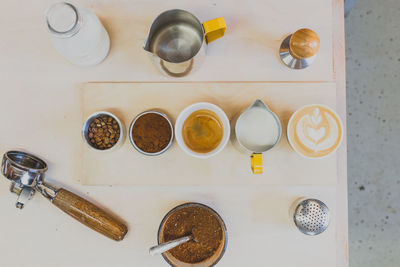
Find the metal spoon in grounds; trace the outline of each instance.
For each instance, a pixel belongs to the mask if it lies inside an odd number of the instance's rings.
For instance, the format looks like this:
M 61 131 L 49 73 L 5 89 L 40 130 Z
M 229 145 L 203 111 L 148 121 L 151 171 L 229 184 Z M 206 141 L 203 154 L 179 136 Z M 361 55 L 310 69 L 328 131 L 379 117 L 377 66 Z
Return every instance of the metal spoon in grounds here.
M 189 236 L 182 237 L 171 241 L 154 246 L 149 249 L 149 254 L 153 256 L 154 255 L 161 254 L 167 251 L 180 245 L 189 241 L 193 240 L 196 242 L 198 242 L 194 239 L 193 235 L 189 235 Z

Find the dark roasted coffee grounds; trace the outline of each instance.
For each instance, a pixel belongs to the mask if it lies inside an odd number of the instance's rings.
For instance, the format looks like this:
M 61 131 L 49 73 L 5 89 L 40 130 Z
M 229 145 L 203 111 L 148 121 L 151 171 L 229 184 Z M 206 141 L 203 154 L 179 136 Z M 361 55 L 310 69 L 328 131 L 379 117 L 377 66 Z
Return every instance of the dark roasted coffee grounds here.
M 135 122 L 132 128 L 132 137 L 134 142 L 139 149 L 145 152 L 150 153 L 156 153 L 161 151 L 167 147 L 171 139 L 172 133 L 171 127 L 168 121 L 162 116 L 156 113 L 148 113 L 139 117 Z
M 181 261 L 187 263 L 199 263 L 213 256 L 223 243 L 223 230 L 220 222 L 215 215 L 205 208 L 199 207 L 185 207 L 171 214 L 166 221 L 163 231 L 164 242 L 166 242 L 185 236 L 192 234 L 194 239 L 170 250 L 169 252 L 176 258 Z

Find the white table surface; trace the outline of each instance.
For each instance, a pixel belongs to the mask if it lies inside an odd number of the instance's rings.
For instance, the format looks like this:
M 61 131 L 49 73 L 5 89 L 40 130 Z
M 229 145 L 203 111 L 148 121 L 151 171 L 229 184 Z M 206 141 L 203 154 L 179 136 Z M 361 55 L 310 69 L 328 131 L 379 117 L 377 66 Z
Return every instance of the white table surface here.
M 20 149 L 37 154 L 49 163 L 47 180 L 63 186 L 88 198 L 120 215 L 127 223 L 130 230 L 124 241 L 116 243 L 76 223 L 38 195 L 21 211 L 14 207 L 16 196 L 8 192 L 9 182 L 0 178 L 0 207 L 2 211 L 0 233 L 1 266 L 167 266 L 161 257 L 148 257 L 147 248 L 156 242 L 156 232 L 160 221 L 165 213 L 176 205 L 188 201 L 198 201 L 208 204 L 217 210 L 226 221 L 229 232 L 228 250 L 218 266 L 345 266 L 347 262 L 347 214 L 345 142 L 338 155 L 338 184 L 326 186 L 266 186 L 122 187 L 82 186 L 75 183 L 77 174 L 72 165 L 80 147 L 81 108 L 80 97 L 82 84 L 89 81 L 177 81 L 160 75 L 140 49 L 153 18 L 164 10 L 177 7 L 191 11 L 202 21 L 224 15 L 228 25 L 227 36 L 208 46 L 208 56 L 203 68 L 196 73 L 179 81 L 243 81 L 302 82 L 339 81 L 337 109 L 340 115 L 345 115 L 344 76 L 339 69 L 344 67 L 342 50 L 344 43 L 342 35 L 342 4 L 337 0 L 281 1 L 253 1 L 245 4 L 241 1 L 137 1 L 75 1 L 96 11 L 108 30 L 112 41 L 111 53 L 104 63 L 96 67 L 82 68 L 71 65 L 55 52 L 49 41 L 44 24 L 44 11 L 52 1 L 22 1 L 3 0 L 0 21 L 0 76 L 2 81 L 0 102 L 1 122 L 0 153 L 13 149 Z M 294 199 L 303 195 L 324 199 L 332 210 L 334 227 L 330 227 L 324 235 L 311 239 L 291 231 L 287 224 L 287 207 Z M 301 27 L 310 27 L 316 30 L 322 39 L 321 50 L 314 65 L 305 71 L 292 71 L 280 64 L 276 51 L 283 37 Z M 283 235 L 265 234 L 264 229 L 276 229 L 280 234 L 282 229 L 288 229 Z M 340 43 L 331 43 L 336 34 Z M 329 247 L 333 238 L 337 246 Z M 329 250 L 320 248 L 325 244 Z M 335 63 L 333 57 L 341 59 Z

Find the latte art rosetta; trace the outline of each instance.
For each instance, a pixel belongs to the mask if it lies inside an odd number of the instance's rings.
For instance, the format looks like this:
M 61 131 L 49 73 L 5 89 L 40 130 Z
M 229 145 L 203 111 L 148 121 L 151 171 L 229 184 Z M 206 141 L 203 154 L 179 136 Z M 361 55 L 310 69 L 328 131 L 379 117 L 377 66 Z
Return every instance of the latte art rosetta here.
M 333 110 L 321 105 L 312 105 L 301 108 L 293 115 L 288 126 L 288 137 L 291 144 L 294 149 L 301 154 L 307 157 L 317 158 L 326 156 L 336 150 L 336 149 L 340 144 L 342 137 L 342 128 L 340 120 L 337 114 Z

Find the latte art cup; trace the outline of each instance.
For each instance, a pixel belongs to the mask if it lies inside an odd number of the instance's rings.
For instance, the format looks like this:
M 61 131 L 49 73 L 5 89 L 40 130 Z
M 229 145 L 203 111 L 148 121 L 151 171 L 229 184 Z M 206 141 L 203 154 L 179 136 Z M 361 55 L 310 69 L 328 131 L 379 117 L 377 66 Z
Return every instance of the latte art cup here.
M 181 149 L 189 155 L 198 158 L 206 159 L 211 157 L 217 154 L 223 150 L 227 144 L 229 140 L 230 136 L 230 123 L 228 118 L 223 110 L 217 106 L 213 104 L 205 102 L 200 102 L 191 105 L 185 108 L 179 115 L 176 121 L 175 126 L 175 134 L 176 140 Z M 193 113 L 200 110 L 207 110 L 212 112 L 219 117 L 221 123 L 223 128 L 223 134 L 222 139 L 217 147 L 213 150 L 207 153 L 199 153 L 192 150 L 186 145 L 183 136 L 182 131 L 185 120 Z
M 343 138 L 343 126 L 339 115 L 332 109 L 326 105 L 318 104 L 312 104 L 301 107 L 290 118 L 287 129 L 287 135 L 288 141 L 292 148 L 300 155 L 306 158 L 317 159 L 324 158 L 332 154 L 337 150 L 341 143 Z

